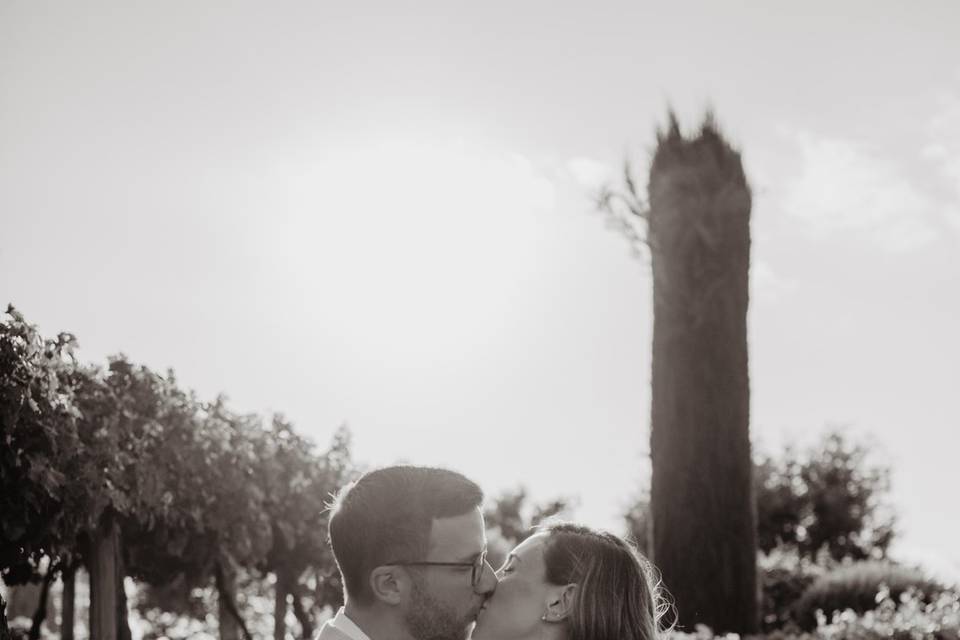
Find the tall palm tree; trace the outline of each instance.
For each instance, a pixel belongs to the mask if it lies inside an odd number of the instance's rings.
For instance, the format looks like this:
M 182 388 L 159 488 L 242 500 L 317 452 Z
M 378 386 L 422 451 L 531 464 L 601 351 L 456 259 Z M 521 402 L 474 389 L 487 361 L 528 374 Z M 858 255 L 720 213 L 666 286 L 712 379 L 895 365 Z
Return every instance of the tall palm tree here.
M 652 261 L 654 304 L 651 423 L 653 558 L 676 602 L 679 624 L 687 626 L 702 622 L 717 631 L 754 632 L 758 624 L 756 565 L 756 512 L 751 479 L 752 468 L 749 433 L 749 392 L 747 326 L 751 196 L 739 154 L 723 139 L 710 115 L 696 137 L 684 138 L 673 115 L 666 131 L 660 133 L 649 176 L 648 240 Z
M 624 192 L 606 190 L 599 201 L 634 243 L 646 242 L 652 261 L 654 307 L 651 436 L 652 482 L 651 486 L 652 556 L 675 603 L 678 625 L 689 630 L 699 622 L 719 631 L 745 633 L 757 631 L 756 521 L 749 434 L 749 393 L 747 327 L 751 195 L 739 154 L 722 138 L 710 114 L 695 137 L 684 137 L 673 113 L 665 130 L 660 132 L 649 175 L 647 203 L 639 193 L 627 165 Z M 645 222 L 646 229 L 638 230 L 633 221 Z

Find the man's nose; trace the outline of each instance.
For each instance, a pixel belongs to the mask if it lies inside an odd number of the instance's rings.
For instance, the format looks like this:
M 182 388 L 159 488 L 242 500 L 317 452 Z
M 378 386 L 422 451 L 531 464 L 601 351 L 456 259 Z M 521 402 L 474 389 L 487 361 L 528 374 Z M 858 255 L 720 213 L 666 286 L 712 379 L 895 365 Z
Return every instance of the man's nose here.
M 489 562 L 485 561 L 483 574 L 476 588 L 476 592 L 480 594 L 489 595 L 495 591 L 498 583 L 498 577 Z

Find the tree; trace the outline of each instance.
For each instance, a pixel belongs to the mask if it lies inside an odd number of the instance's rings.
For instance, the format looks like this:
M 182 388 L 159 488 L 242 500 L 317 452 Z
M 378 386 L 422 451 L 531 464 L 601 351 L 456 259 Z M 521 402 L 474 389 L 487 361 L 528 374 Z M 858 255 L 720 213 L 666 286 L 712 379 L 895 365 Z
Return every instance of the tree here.
M 812 560 L 824 549 L 834 560 L 884 558 L 894 535 L 894 517 L 884 502 L 889 489 L 890 468 L 870 462 L 871 450 L 867 442 L 851 441 L 842 431 L 832 430 L 824 433 L 818 441 L 801 453 L 788 446 L 781 455 L 758 457 L 755 468 L 755 486 L 758 510 L 758 547 L 767 553 L 778 547 L 795 547 L 801 556 Z
M 65 503 L 71 484 L 66 481 L 79 444 L 76 422 L 79 415 L 70 381 L 74 373 L 73 349 L 76 341 L 71 334 L 62 333 L 55 339 L 44 339 L 12 305 L 7 308 L 8 321 L 0 323 L 0 443 L 0 514 L 0 573 L 7 584 L 19 584 L 39 578 L 38 568 L 41 560 L 51 554 L 67 553 L 74 548 L 77 535 L 86 522 L 85 505 Z
M 296 434 L 292 425 L 281 416 L 275 416 L 269 433 L 271 454 L 262 456 L 261 481 L 266 499 L 265 507 L 273 530 L 272 545 L 261 568 L 275 575 L 275 638 L 282 640 L 285 635 L 285 619 L 289 600 L 301 628 L 301 636 L 306 639 L 312 638 L 315 621 L 311 612 L 329 604 L 336 608 L 342 604 L 342 591 L 334 558 L 325 538 L 328 522 L 327 504 L 339 489 L 354 478 L 355 471 L 350 452 L 350 432 L 343 426 L 335 433 L 329 449 L 321 455 L 316 454 L 311 441 Z
M 0 574 L 9 586 L 42 580 L 43 584 L 31 631 L 31 637 L 38 637 L 46 610 L 46 599 L 50 585 L 61 569 L 74 567 L 80 555 L 79 538 L 93 523 L 87 493 L 92 487 L 81 471 L 82 457 L 77 453 L 81 446 L 77 421 L 80 416 L 76 400 L 76 380 L 85 374 L 76 364 L 73 354 L 77 342 L 72 334 L 62 332 L 54 339 L 45 339 L 11 304 L 7 309 L 8 320 L 0 323 L 0 443 L 0 531 Z M 44 560 L 46 567 L 44 574 L 39 573 Z
M 746 322 L 747 317 L 751 195 L 738 153 L 723 139 L 709 114 L 697 135 L 686 139 L 672 113 L 666 131 L 659 132 L 648 180 L 649 207 L 645 206 L 627 167 L 624 192 L 605 191 L 600 202 L 609 212 L 626 204 L 627 215 L 644 220 L 652 267 L 654 316 L 652 362 L 651 461 L 652 557 L 676 603 L 679 625 L 690 628 L 700 622 L 720 631 L 752 632 L 757 629 L 755 505 L 753 495 L 749 430 L 749 387 Z
M 62 571 L 65 588 L 64 628 L 72 631 L 72 578 L 79 563 L 86 563 L 91 575 L 91 637 L 129 640 L 124 580 L 127 576 L 154 588 L 154 600 L 169 605 L 191 589 L 217 586 L 223 637 L 251 636 L 235 599 L 235 572 L 258 582 L 269 572 L 276 576 L 278 630 L 281 634 L 288 595 L 305 638 L 311 636 L 315 610 L 343 599 L 334 562 L 321 532 L 326 530 L 326 501 L 354 475 L 347 430 L 338 431 L 329 450 L 321 456 L 279 416 L 267 429 L 259 417 L 230 412 L 223 397 L 206 404 L 178 386 L 172 371 L 163 376 L 117 355 L 103 368 L 77 365 L 73 355 L 76 340 L 67 332 L 46 340 L 10 306 L 7 321 L 0 321 L 0 526 L 0 573 L 7 584 L 42 581 L 41 599 L 30 637 L 39 637 L 49 587 Z

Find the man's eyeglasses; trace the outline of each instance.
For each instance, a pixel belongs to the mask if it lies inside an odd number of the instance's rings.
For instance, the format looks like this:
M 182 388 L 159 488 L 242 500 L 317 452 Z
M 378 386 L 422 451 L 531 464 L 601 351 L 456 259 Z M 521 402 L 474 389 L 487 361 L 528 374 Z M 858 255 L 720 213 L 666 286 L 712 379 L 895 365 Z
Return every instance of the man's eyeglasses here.
M 486 557 L 487 551 L 483 550 L 474 562 L 443 562 L 421 561 L 402 562 L 398 561 L 383 563 L 387 565 L 406 566 L 437 566 L 460 567 L 470 567 L 472 571 L 471 576 L 471 585 L 474 587 L 478 586 L 482 578 L 486 564 Z

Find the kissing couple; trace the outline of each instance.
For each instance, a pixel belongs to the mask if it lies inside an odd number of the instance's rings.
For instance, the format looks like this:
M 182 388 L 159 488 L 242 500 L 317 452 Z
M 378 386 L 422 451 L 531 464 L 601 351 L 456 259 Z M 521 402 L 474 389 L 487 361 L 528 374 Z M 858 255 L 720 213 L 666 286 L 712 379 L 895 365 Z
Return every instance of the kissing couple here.
M 414 466 L 395 466 L 370 471 L 343 489 L 332 506 L 329 519 L 329 541 L 342 577 L 345 604 L 319 631 L 315 640 L 468 640 L 616 640 L 656 640 L 663 607 L 653 568 L 631 543 L 615 535 L 577 524 L 559 523 L 542 527 L 511 551 L 502 567 L 495 569 L 486 561 L 486 537 L 481 505 L 484 496 L 479 486 L 461 474 L 445 469 Z

